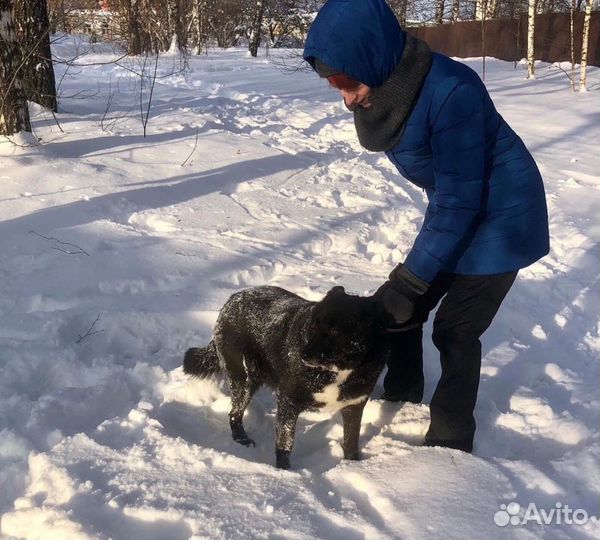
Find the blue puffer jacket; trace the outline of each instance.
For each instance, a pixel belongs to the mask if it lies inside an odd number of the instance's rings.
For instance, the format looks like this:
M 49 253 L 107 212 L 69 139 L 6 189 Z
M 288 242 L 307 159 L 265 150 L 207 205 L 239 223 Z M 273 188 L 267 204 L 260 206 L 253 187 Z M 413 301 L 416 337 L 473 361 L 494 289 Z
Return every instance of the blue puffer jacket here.
M 526 267 L 549 252 L 548 216 L 542 179 L 534 160 L 522 141 L 496 110 L 482 81 L 472 69 L 441 54 L 433 53 L 432 63 L 414 107 L 408 118 L 400 141 L 386 154 L 403 176 L 426 191 L 429 201 L 423 225 L 405 262 L 405 266 L 421 279 L 430 282 L 441 271 L 473 275 L 501 273 Z M 304 50 L 305 59 L 316 57 L 330 66 L 372 87 L 380 86 L 389 77 L 402 54 L 406 36 L 384 0 L 328 0 L 311 26 Z

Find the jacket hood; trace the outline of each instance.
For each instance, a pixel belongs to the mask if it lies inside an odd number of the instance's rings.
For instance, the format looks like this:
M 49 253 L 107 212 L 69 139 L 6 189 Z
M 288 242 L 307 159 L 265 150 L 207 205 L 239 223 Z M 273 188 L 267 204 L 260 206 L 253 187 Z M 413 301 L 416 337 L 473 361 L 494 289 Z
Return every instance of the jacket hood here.
M 314 67 L 315 57 L 335 69 L 373 88 L 380 86 L 387 80 L 402 57 L 405 41 L 405 34 L 391 9 L 384 0 L 328 0 L 318 13 L 308 33 L 303 54 L 305 60 Z

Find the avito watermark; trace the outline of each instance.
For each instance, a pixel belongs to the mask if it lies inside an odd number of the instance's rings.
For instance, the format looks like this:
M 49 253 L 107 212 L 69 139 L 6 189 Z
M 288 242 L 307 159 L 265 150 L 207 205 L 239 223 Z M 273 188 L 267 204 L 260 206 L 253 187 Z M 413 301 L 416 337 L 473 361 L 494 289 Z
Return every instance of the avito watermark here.
M 535 523 L 541 525 L 561 524 L 572 525 L 584 525 L 589 521 L 598 522 L 597 516 L 590 516 L 586 510 L 582 509 L 575 509 L 566 504 L 558 502 L 550 509 L 539 508 L 535 503 L 529 503 L 527 507 L 522 507 L 518 502 L 510 502 L 509 504 L 500 504 L 500 510 L 494 514 L 494 522 L 499 526 L 503 527 L 509 525 L 517 526 L 531 523 Z

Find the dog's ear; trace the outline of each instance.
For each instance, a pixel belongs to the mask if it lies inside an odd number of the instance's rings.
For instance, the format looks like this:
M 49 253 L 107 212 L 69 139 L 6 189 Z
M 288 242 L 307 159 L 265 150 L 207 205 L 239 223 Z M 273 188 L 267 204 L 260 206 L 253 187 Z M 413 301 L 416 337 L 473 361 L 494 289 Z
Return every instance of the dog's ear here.
M 342 286 L 334 286 L 333 288 L 329 290 L 326 296 L 329 297 L 341 295 L 345 294 L 345 288 Z

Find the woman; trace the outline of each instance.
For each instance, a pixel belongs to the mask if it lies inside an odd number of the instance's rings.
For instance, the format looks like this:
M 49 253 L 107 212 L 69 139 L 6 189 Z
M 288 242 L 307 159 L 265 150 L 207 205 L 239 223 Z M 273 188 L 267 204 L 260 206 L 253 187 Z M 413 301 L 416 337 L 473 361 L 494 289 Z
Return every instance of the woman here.
M 426 191 L 429 201 L 423 225 L 404 263 L 393 270 L 387 282 L 375 293 L 381 308 L 393 317 L 392 351 L 384 384 L 384 400 L 421 402 L 423 391 L 422 328 L 431 310 L 442 300 L 434 321 L 433 340 L 441 355 L 442 374 L 430 404 L 431 421 L 424 444 L 472 451 L 475 428 L 474 414 L 481 364 L 481 335 L 487 330 L 520 269 L 533 263 L 549 252 L 548 220 L 543 183 L 538 169 L 526 146 L 496 110 L 482 81 L 472 69 L 439 53 L 432 53 L 426 44 L 404 32 L 384 0 L 328 0 L 318 14 L 305 41 L 304 58 L 340 92 L 347 107 L 353 112 L 359 143 L 368 150 L 385 152 L 403 177 Z

